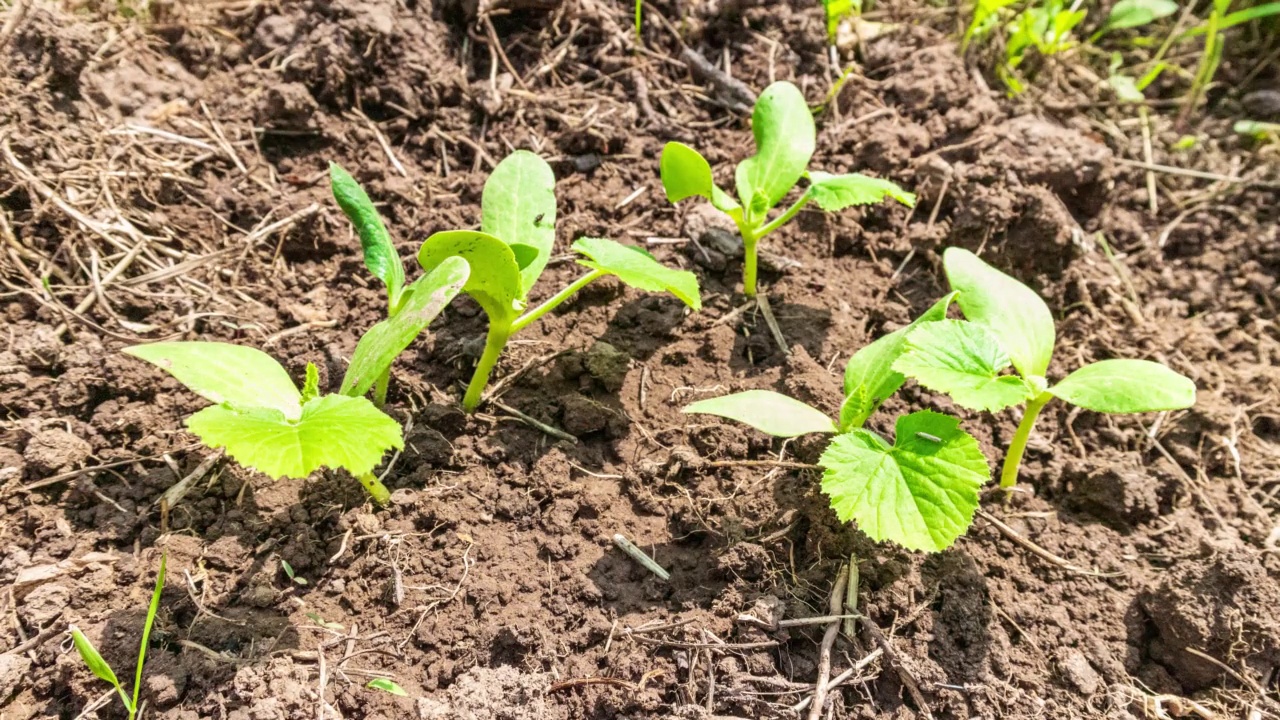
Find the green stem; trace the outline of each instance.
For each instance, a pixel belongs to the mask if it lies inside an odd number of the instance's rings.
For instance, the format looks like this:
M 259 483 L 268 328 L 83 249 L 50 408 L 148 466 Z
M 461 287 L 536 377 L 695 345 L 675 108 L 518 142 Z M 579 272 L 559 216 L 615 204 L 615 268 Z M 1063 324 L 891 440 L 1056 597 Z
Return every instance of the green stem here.
M 749 298 L 755 298 L 757 291 L 757 271 L 758 255 L 756 239 L 753 234 L 743 232 L 744 246 L 744 266 L 743 270 L 744 294 Z
M 810 197 L 807 192 L 793 204 L 773 220 L 758 228 L 754 228 L 744 223 L 739 223 L 739 229 L 743 239 L 744 247 L 744 294 L 748 297 L 755 297 L 757 293 L 758 241 L 794 218 L 809 201 Z
M 357 478 L 375 502 L 379 505 L 387 505 L 390 501 L 390 492 L 374 473 L 370 472 L 360 476 Z
M 807 204 L 811 198 L 807 192 L 799 198 L 799 199 L 780 215 L 759 229 L 754 235 L 754 239 L 758 240 L 769 234 L 788 222 L 798 214 Z
M 1028 441 L 1037 419 L 1042 409 L 1053 396 L 1045 392 L 1028 402 L 1022 419 L 1016 431 L 1005 457 L 1001 475 L 1001 487 L 1007 489 L 1016 486 L 1021 461 Z
M 374 387 L 374 403 L 380 410 L 385 405 L 387 396 L 390 376 L 390 366 L 376 379 Z
M 480 404 L 483 392 L 494 367 L 510 336 L 514 332 L 511 322 L 496 322 L 491 319 L 484 350 L 474 372 L 463 399 L 463 407 L 466 412 L 473 412 Z
M 517 332 L 538 319 L 561 304 L 592 281 L 609 274 L 602 270 L 595 270 L 580 278 L 532 310 L 527 312 L 511 323 L 510 333 Z

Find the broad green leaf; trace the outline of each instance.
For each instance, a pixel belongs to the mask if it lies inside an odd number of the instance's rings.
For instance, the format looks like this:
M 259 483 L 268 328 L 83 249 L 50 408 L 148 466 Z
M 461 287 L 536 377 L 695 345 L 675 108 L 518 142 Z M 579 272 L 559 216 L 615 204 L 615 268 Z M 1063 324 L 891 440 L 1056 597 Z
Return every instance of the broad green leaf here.
M 707 199 L 718 209 L 732 216 L 741 216 L 741 206 L 715 184 L 711 168 L 707 160 L 693 148 L 678 142 L 668 142 L 664 147 L 660 160 L 660 173 L 665 192 L 670 202 L 676 203 L 689 197 L 698 196 Z
M 831 497 L 831 505 L 841 521 L 856 521 L 858 528 L 875 540 L 888 540 L 912 550 L 942 551 L 968 529 L 979 502 L 978 490 L 990 478 L 990 471 L 976 439 L 959 429 L 959 419 L 928 411 L 920 411 L 897 419 L 895 444 L 891 446 L 874 433 L 860 429 L 835 437 L 819 459 L 824 471 L 821 489 Z
M 286 371 L 274 358 L 259 350 L 245 346 L 214 342 L 161 342 L 124 348 L 122 352 L 150 362 L 167 371 L 193 392 L 216 404 L 227 403 L 239 407 L 258 407 L 279 410 L 287 419 L 297 419 L 301 413 L 301 395 Z
M 539 257 L 539 253 L 538 249 L 531 246 L 519 243 L 509 245 L 516 260 L 517 266 L 522 270 L 527 267 Z
M 970 251 L 951 246 L 943 254 L 944 267 L 952 289 L 961 291 L 957 301 L 968 320 L 985 327 L 993 333 L 1019 373 L 1025 376 L 1044 376 L 1052 356 L 1055 340 L 1054 319 L 1048 307 L 1040 296 L 1024 284 L 987 264 Z
M 419 251 L 418 260 L 424 270 L 429 274 L 451 257 L 458 256 L 467 261 L 471 272 L 462 290 L 477 301 L 492 320 L 514 318 L 522 310 L 525 292 L 522 285 L 521 272 L 511 248 L 497 237 L 481 232 L 460 230 L 435 233 L 424 242 Z
M 133 707 L 131 699 L 125 692 L 113 671 L 103 658 L 89 639 L 77 628 L 73 626 L 71 632 L 73 643 L 82 659 L 94 675 L 100 679 L 109 683 L 115 688 L 127 710 L 132 711 Z
M 751 390 L 696 402 L 684 407 L 681 412 L 692 414 L 710 414 L 740 422 L 767 434 L 779 437 L 794 437 L 810 433 L 836 433 L 837 429 L 834 424 L 824 413 L 802 402 L 776 392 L 764 390 Z
M 373 275 L 383 281 L 387 286 L 390 307 L 394 307 L 398 304 L 405 277 L 402 263 L 378 212 L 367 194 L 355 179 L 339 165 L 331 162 L 329 166 L 332 193 L 341 209 L 356 228 L 362 244 L 365 265 Z
M 769 209 L 777 205 L 802 176 L 815 149 L 816 132 L 812 114 L 800 90 L 790 82 L 781 81 L 770 84 L 759 97 L 753 110 L 752 127 L 757 153 L 737 165 L 735 176 L 737 192 L 751 224 L 759 224 Z
M 886 198 L 891 198 L 909 207 L 914 207 L 916 200 L 916 195 L 905 191 L 893 182 L 860 174 L 833 175 L 824 172 L 814 171 L 809 173 L 811 184 L 806 192 L 810 198 L 824 210 L 834 212 L 852 206 L 878 203 Z
M 1010 360 L 994 335 L 982 326 L 970 322 L 955 320 L 941 320 L 919 326 L 907 335 L 903 353 L 894 364 L 895 370 L 916 380 L 926 388 L 947 394 L 958 404 L 968 409 L 994 411 L 1025 402 L 1033 395 L 1032 389 L 1021 377 L 999 374 L 1010 366 Z
M 407 288 L 400 308 L 395 315 L 373 326 L 361 338 L 357 345 L 339 391 L 342 395 L 363 396 L 394 361 L 452 300 L 464 286 L 470 274 L 470 267 L 464 257 L 447 257 L 431 271 Z
M 158 610 L 166 578 L 167 553 L 162 553 L 161 562 L 145 620 L 135 670 L 135 680 L 133 688 L 133 694 L 132 707 L 137 707 L 142 680 L 142 675 L 151 633 Z
M 278 411 L 260 408 L 238 409 L 223 405 L 209 407 L 191 416 L 186 423 L 189 429 L 212 448 L 225 447 L 228 454 L 242 465 L 259 471 L 273 478 L 285 477 L 304 478 L 320 467 L 344 468 L 356 476 L 371 472 L 388 448 L 403 449 L 400 425 L 378 409 L 366 398 L 332 394 L 314 399 L 303 407 L 301 419 L 289 421 Z
M 697 278 L 692 272 L 669 268 L 661 264 L 648 252 L 640 248 L 624 245 L 608 239 L 598 238 L 581 238 L 573 243 L 572 249 L 590 259 L 577 261 L 587 267 L 613 274 L 628 285 L 653 292 L 668 291 L 696 311 L 702 309 Z
M 367 688 L 379 690 L 395 695 L 402 696 L 407 696 L 407 693 L 395 682 L 387 678 L 373 678 L 366 686 Z
M 1113 6 L 1102 31 L 1131 28 L 1141 26 L 1177 12 L 1178 6 L 1173 0 L 1121 0 Z
M 923 323 L 945 319 L 948 308 L 958 293 L 953 291 L 937 302 L 911 323 L 876 340 L 855 353 L 846 366 L 844 384 L 845 400 L 841 407 L 840 426 L 843 431 L 862 426 L 887 398 L 894 394 L 905 383 L 905 377 L 893 369 L 894 362 L 901 356 L 908 333 Z
M 1196 388 L 1192 381 L 1161 364 L 1149 361 L 1130 359 L 1113 359 L 1100 361 L 1077 369 L 1048 391 L 1055 396 L 1080 407 L 1106 413 L 1136 413 L 1190 408 L 1195 402 Z
M 482 231 L 499 239 L 509 245 L 521 244 L 535 249 L 538 253 L 532 260 L 521 265 L 521 288 L 526 293 L 533 287 L 549 260 L 555 237 L 556 206 L 554 172 L 540 156 L 525 150 L 517 150 L 499 162 L 485 184 L 482 196 Z

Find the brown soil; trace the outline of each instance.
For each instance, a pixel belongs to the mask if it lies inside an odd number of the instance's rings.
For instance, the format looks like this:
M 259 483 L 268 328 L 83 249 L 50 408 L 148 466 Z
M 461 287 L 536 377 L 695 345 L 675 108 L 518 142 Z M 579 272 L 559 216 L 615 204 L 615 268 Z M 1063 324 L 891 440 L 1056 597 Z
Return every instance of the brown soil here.
M 66 11 L 35 1 L 0 40 L 0 222 L 5 332 L 0 333 L 0 585 L 0 718 L 74 717 L 101 699 L 101 718 L 124 714 L 70 648 L 65 628 L 82 627 L 122 678 L 128 676 L 161 552 L 169 570 L 142 691 L 150 718 L 439 718 L 790 717 L 814 678 L 823 625 L 770 633 L 736 621 L 741 612 L 822 615 L 840 563 L 858 558 L 862 612 L 888 637 L 899 663 L 875 662 L 831 697 L 830 718 L 1157 717 L 1143 698 L 1166 693 L 1165 712 L 1190 711 L 1189 697 L 1227 717 L 1277 717 L 1280 437 L 1279 229 L 1276 172 L 1211 114 L 1192 119 L 1207 140 L 1184 156 L 1163 150 L 1182 133 L 1155 115 L 1156 161 L 1245 176 L 1246 184 L 1159 174 L 1159 213 L 1148 214 L 1141 135 L 1128 110 L 1088 113 L 1078 97 L 1011 103 L 989 89 L 942 34 L 954 19 L 902 5 L 888 14 L 904 26 L 864 47 L 861 67 L 820 121 L 817 168 L 881 173 L 921 193 L 916 211 L 888 205 L 831 216 L 812 211 L 768 241 L 764 278 L 791 355 L 780 352 L 759 317 L 716 323 L 739 305 L 740 251 L 712 214 L 664 202 L 655 157 L 668 139 L 694 143 L 721 169 L 747 153 L 747 126 L 735 100 L 686 70 L 665 17 L 683 17 L 683 38 L 757 91 L 774 78 L 794 79 L 816 104 L 831 82 L 818 3 L 653 4 L 636 53 L 626 4 L 580 0 L 492 17 L 505 61 L 456 6 L 409 0 L 305 0 L 294 3 L 154 3 L 151 17 Z M 117 352 L 125 344 L 168 337 L 230 340 L 267 348 L 298 378 L 310 360 L 334 388 L 361 331 L 379 318 L 381 298 L 362 271 L 358 243 L 327 195 L 325 163 L 342 161 L 381 204 L 406 259 L 430 231 L 477 224 L 480 188 L 494 161 L 516 146 L 539 150 L 557 169 L 561 247 L 584 233 L 633 242 L 690 236 L 701 245 L 653 244 L 660 259 L 698 272 L 707 307 L 692 316 L 677 301 L 602 282 L 513 342 L 498 375 L 517 373 L 501 401 L 579 438 L 561 442 L 502 413 L 464 416 L 456 405 L 485 326 L 482 312 L 460 299 L 396 365 L 391 411 L 412 425 L 389 478 L 393 504 L 374 510 L 353 480 L 335 475 L 273 484 L 221 462 L 164 518 L 158 496 L 208 457 L 180 424 L 202 402 L 162 374 Z M 1036 286 L 1060 315 L 1056 378 L 1078 363 L 1113 356 L 1157 358 L 1198 381 L 1197 407 L 1159 417 L 1106 417 L 1053 404 L 1042 418 L 1013 501 L 988 496 L 986 509 L 1047 550 L 1105 577 L 1076 573 L 1028 553 L 983 519 L 951 550 L 932 557 L 878 544 L 834 518 L 811 472 L 753 467 L 705 468 L 704 460 L 817 457 L 820 440 L 777 443 L 735 425 L 681 415 L 688 400 L 749 388 L 779 388 L 835 413 L 843 363 L 856 348 L 906 322 L 942 293 L 941 248 L 971 247 Z M 1016 425 L 1004 414 L 965 422 L 996 460 Z M 909 407 L 955 408 L 910 385 L 871 422 L 881 432 Z M 664 584 L 612 547 L 619 531 L 647 549 L 672 575 Z M 863 635 L 835 645 L 836 674 L 877 646 Z M 579 271 L 557 260 L 533 295 L 541 298 Z M 364 688 L 373 676 L 394 678 L 407 699 Z M 1117 254 L 1112 263 L 1093 238 L 1102 231 Z M 1274 68 L 1252 78 L 1256 87 L 1277 81 Z M 290 583 L 281 560 L 308 582 Z

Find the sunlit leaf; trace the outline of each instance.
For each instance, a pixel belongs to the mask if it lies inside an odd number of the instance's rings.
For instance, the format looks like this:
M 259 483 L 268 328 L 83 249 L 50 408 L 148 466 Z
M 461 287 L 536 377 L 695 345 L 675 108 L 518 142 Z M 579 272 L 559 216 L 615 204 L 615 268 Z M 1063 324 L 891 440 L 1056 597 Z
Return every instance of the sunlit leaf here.
M 395 695 L 402 696 L 407 696 L 407 693 L 395 682 L 387 678 L 375 678 L 366 685 L 367 688 L 379 690 Z
M 482 196 L 482 231 L 501 240 L 508 245 L 520 244 L 535 249 L 537 254 L 529 261 L 520 265 L 521 287 L 525 294 L 533 287 L 550 258 L 555 236 L 556 207 L 554 174 L 547 162 L 534 153 L 524 150 L 517 150 L 506 157 L 495 167 L 485 184 Z M 476 276 L 479 271 L 473 267 L 472 276 Z
M 374 205 L 358 182 L 344 169 L 336 163 L 330 163 L 329 167 L 332 192 L 341 209 L 355 227 L 361 240 L 365 264 L 372 274 L 386 284 L 391 306 L 397 306 L 404 282 L 404 268 L 388 233 Z
M 120 684 L 114 672 L 102 657 L 90 640 L 77 628 L 73 626 L 71 632 L 73 643 L 81 658 L 96 677 L 109 683 L 115 688 L 127 710 L 132 711 L 133 707 L 132 701 Z
M 431 273 L 449 258 L 456 256 L 467 260 L 471 271 L 462 290 L 474 298 L 492 319 L 511 319 L 520 313 L 524 299 L 521 272 L 511 248 L 497 237 L 477 231 L 455 230 L 435 233 L 424 242 L 419 251 L 418 260 L 425 272 Z
M 1188 408 L 1195 404 L 1196 388 L 1192 381 L 1159 363 L 1134 359 L 1111 359 L 1089 364 L 1073 372 L 1048 391 L 1053 395 L 1078 406 L 1105 413 L 1138 413 Z
M 732 215 L 741 215 L 741 209 L 738 203 L 715 184 L 710 165 L 702 155 L 689 146 L 676 142 L 670 142 L 665 145 L 660 158 L 660 175 L 668 200 L 674 203 L 695 196 L 702 197 L 712 202 L 714 207 Z
M 917 197 L 890 181 L 859 174 L 832 175 L 824 172 L 814 171 L 809 173 L 811 184 L 807 191 L 810 198 L 824 210 L 834 212 L 851 206 L 877 203 L 887 198 L 891 198 L 909 207 L 914 206 Z
M 683 408 L 682 412 L 692 414 L 710 414 L 740 422 L 767 434 L 779 437 L 793 437 L 810 433 L 833 433 L 837 431 L 835 424 L 824 413 L 802 402 L 776 392 L 764 390 L 751 390 L 695 402 Z
M 697 278 L 692 272 L 669 268 L 658 262 L 651 254 L 640 248 L 623 245 L 611 240 L 599 238 L 581 238 L 572 245 L 573 249 L 590 259 L 577 261 L 582 265 L 615 275 L 627 285 L 652 292 L 668 291 L 695 310 L 701 309 L 701 303 Z
M 752 127 L 757 153 L 741 162 L 736 169 L 735 180 L 739 199 L 747 209 L 748 220 L 755 225 L 791 190 L 802 176 L 815 149 L 816 131 L 811 112 L 800 90 L 790 82 L 780 81 L 769 85 L 759 97 L 753 110 Z
M 1042 298 L 1023 283 L 990 266 L 968 250 L 951 246 L 943 254 L 943 264 L 952 289 L 960 291 L 957 302 L 969 320 L 986 328 L 993 333 L 1019 373 L 1026 377 L 1044 375 L 1051 359 L 1055 342 L 1055 328 L 1052 314 Z
M 968 529 L 978 505 L 978 489 L 989 480 L 990 470 L 975 438 L 960 430 L 958 419 L 926 410 L 900 417 L 896 425 L 896 442 L 891 446 L 875 433 L 860 429 L 835 437 L 819 459 L 825 469 L 821 485 L 840 521 L 855 521 L 859 529 L 875 540 L 889 540 L 911 550 L 943 551 Z
M 213 342 L 162 342 L 128 347 L 122 351 L 152 363 L 165 370 L 195 393 L 214 403 L 227 403 L 239 407 L 257 407 L 278 410 L 286 419 L 297 419 L 301 414 L 301 395 L 286 371 L 274 358 L 259 350 L 245 346 Z
M 979 324 L 958 320 L 941 320 L 922 325 L 907 334 L 903 355 L 893 364 L 895 370 L 915 379 L 927 389 L 948 394 L 957 404 L 968 409 L 994 411 L 1024 403 L 1035 391 L 1021 377 L 999 374 L 1010 366 L 1010 360 L 994 335 Z

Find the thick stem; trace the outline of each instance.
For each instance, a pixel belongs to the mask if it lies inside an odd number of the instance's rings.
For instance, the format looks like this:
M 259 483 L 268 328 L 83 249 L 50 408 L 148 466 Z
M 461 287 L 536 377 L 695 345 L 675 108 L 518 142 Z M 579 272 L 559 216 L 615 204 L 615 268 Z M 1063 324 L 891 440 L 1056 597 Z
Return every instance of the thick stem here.
M 390 501 L 390 492 L 374 473 L 368 473 L 357 477 L 377 505 L 388 505 Z
M 1023 417 L 1016 431 L 1005 457 L 1001 475 L 1001 487 L 1007 489 L 1016 485 L 1021 461 L 1030 435 L 1040 412 L 1047 403 L 1053 396 L 1048 393 L 1043 393 L 1027 403 Z
M 744 233 L 744 268 L 743 272 L 744 288 L 744 294 L 749 298 L 755 298 L 757 291 L 757 272 L 758 256 L 756 238 Z
M 509 323 L 495 322 L 491 319 L 484 350 L 474 372 L 463 399 L 463 407 L 466 412 L 473 412 L 479 405 L 493 369 L 513 330 L 513 326 Z
M 755 297 L 757 293 L 758 241 L 788 222 L 807 204 L 810 198 L 807 193 L 802 196 L 785 211 L 773 220 L 758 228 L 753 228 L 745 223 L 738 223 L 744 246 L 744 294 L 748 297 Z
M 374 403 L 380 410 L 385 405 L 387 396 L 390 376 L 390 367 L 388 367 L 378 378 L 375 382 L 374 389 Z
M 581 277 L 535 308 L 527 312 L 510 324 L 510 333 L 517 332 L 538 319 L 564 302 L 592 281 L 604 276 L 607 272 L 600 270 L 595 270 Z

